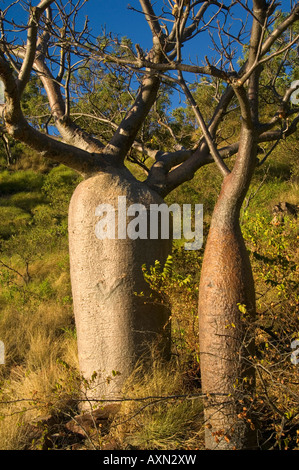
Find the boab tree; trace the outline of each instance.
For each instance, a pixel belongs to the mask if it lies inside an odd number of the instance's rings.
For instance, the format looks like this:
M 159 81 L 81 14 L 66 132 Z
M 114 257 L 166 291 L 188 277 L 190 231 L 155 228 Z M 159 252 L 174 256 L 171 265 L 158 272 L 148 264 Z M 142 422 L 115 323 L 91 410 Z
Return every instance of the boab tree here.
M 1 13 L 1 27 L 0 78 L 4 81 L 6 101 L 2 111 L 7 133 L 48 157 L 78 171 L 84 178 L 75 191 L 69 208 L 69 234 L 71 274 L 80 366 L 84 376 L 88 379 L 98 373 L 87 398 L 113 398 L 118 393 L 139 356 L 146 351 L 145 347 L 162 338 L 165 356 L 169 353 L 169 312 L 158 302 L 146 302 L 148 291 L 140 269 L 143 264 L 152 265 L 156 259 L 163 263 L 171 250 L 171 241 L 166 239 L 145 239 L 124 237 L 99 240 L 95 235 L 99 204 L 111 204 L 117 208 L 118 196 L 126 196 L 128 204 L 140 203 L 147 207 L 164 202 L 163 198 L 182 183 L 191 179 L 202 166 L 214 162 L 223 176 L 223 184 L 213 214 L 203 262 L 199 293 L 200 338 L 202 387 L 207 397 L 205 407 L 207 448 L 234 448 L 255 447 L 249 419 L 239 408 L 254 387 L 254 369 L 252 365 L 253 337 L 247 324 L 255 317 L 255 296 L 252 274 L 239 223 L 239 213 L 257 162 L 258 146 L 265 142 L 274 142 L 295 132 L 299 110 L 289 104 L 294 87 L 277 85 L 280 74 L 290 63 L 292 49 L 298 40 L 292 31 L 292 25 L 299 17 L 299 5 L 294 6 L 286 15 L 276 16 L 277 4 L 273 1 L 254 0 L 250 3 L 207 1 L 156 1 L 155 12 L 151 0 L 140 0 L 139 21 L 147 21 L 152 37 L 152 48 L 147 52 L 138 45 L 132 47 L 129 41 L 120 42 L 110 37 L 93 40 L 86 23 L 78 30 L 75 22 L 81 2 L 42 0 L 36 7 L 30 6 L 28 24 L 23 30 L 27 39 L 22 44 L 10 39 L 9 30 L 16 30 L 17 24 L 8 16 L 18 1 Z M 106 67 L 122 67 L 129 73 L 134 72 L 140 83 L 132 104 L 117 123 L 100 112 L 96 118 L 110 126 L 113 131 L 109 139 L 89 133 L 72 118 L 72 110 L 76 105 L 75 97 L 71 97 L 72 83 L 77 79 L 79 67 L 99 74 Z M 141 139 L 140 131 L 157 99 L 164 81 L 181 89 L 193 111 L 201 132 L 200 138 L 189 150 L 179 146 L 170 125 L 163 123 L 171 132 L 175 146 L 167 152 L 154 149 Z M 22 95 L 32 75 L 38 75 L 48 100 L 52 121 L 59 133 L 59 137 L 36 129 L 22 113 Z M 209 85 L 215 85 L 215 106 L 211 119 L 206 122 L 184 76 L 185 72 L 210 77 Z M 182 46 L 188 41 L 194 41 L 194 47 L 202 47 L 209 37 L 218 56 L 217 60 L 206 57 L 203 66 L 183 62 Z M 240 118 L 237 140 L 221 148 L 218 142 L 221 124 L 231 110 L 238 110 Z M 135 157 L 147 174 L 145 181 L 139 181 L 126 169 L 125 160 L 132 148 L 151 157 L 151 167 Z M 262 83 L 269 88 L 273 96 L 270 119 L 263 121 L 259 99 Z M 260 80 L 264 69 L 271 61 L 276 65 L 276 71 L 267 82 Z M 235 12 L 244 19 L 238 30 L 233 22 Z M 243 47 L 244 59 L 239 67 L 235 53 Z M 113 371 L 121 372 L 111 381 L 105 379 Z M 233 157 L 233 164 L 226 164 L 224 158 Z M 120 213 L 116 218 L 116 224 L 124 215 Z M 143 291 L 145 298 L 134 294 Z

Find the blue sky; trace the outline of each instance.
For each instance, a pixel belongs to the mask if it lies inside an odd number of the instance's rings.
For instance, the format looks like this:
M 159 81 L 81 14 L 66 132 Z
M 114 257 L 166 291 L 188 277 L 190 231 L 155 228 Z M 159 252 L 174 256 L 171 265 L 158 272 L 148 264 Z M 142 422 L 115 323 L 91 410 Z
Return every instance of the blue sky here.
M 95 36 L 102 34 L 104 27 L 107 33 L 111 32 L 120 36 L 126 36 L 130 38 L 134 44 L 138 43 L 144 49 L 150 49 L 152 44 L 151 33 L 142 13 L 130 10 L 128 7 L 130 5 L 137 10 L 140 10 L 139 0 L 88 0 L 80 12 L 79 19 L 83 25 L 86 15 L 89 17 L 90 25 Z M 186 44 L 183 49 L 184 57 L 184 62 L 188 62 L 190 57 L 193 62 L 203 63 L 204 56 L 208 55 L 210 59 L 213 54 L 209 38 L 207 34 L 204 34 Z M 27 20 L 26 14 L 18 4 L 11 11 L 15 17 L 15 20 L 26 24 Z M 280 0 L 281 8 L 287 12 L 290 7 L 291 0 Z M 0 0 L 0 9 L 7 7 L 11 2 L 7 0 Z M 244 18 L 244 11 L 240 6 L 235 16 L 240 15 L 240 18 Z M 157 8 L 163 4 L 162 0 L 154 0 L 153 5 Z M 37 5 L 40 0 L 32 0 L 32 5 Z M 240 21 L 236 20 L 236 25 L 241 25 Z M 292 2 L 293 6 L 297 2 L 293 0 Z M 63 1 L 67 5 L 67 0 Z M 215 33 L 213 37 L 218 37 Z M 241 53 L 239 48 L 238 54 Z
M 83 23 L 86 15 L 89 17 L 90 25 L 95 35 L 100 35 L 104 26 L 107 32 L 111 32 L 120 36 L 126 36 L 132 39 L 134 44 L 138 43 L 144 49 L 151 47 L 151 33 L 145 20 L 143 14 L 131 10 L 127 7 L 130 5 L 137 10 L 141 10 L 139 0 L 88 0 L 80 12 L 79 18 Z M 207 36 L 201 35 L 199 41 L 194 41 L 184 46 L 185 58 L 191 55 L 192 60 L 202 60 L 205 54 L 210 55 Z M 25 11 L 18 5 L 11 10 L 15 16 L 16 20 L 21 21 L 26 24 L 27 20 Z M 280 0 L 281 8 L 287 10 L 290 8 L 291 0 Z M 7 7 L 12 2 L 8 0 L 0 0 L 0 9 Z M 156 0 L 152 2 L 156 9 L 163 4 L 162 0 Z M 237 14 L 244 18 L 244 11 L 240 6 Z M 37 5 L 40 0 L 32 0 L 32 5 Z M 240 25 L 240 21 L 236 21 L 236 25 Z M 68 4 L 66 0 L 62 2 Z M 291 3 L 296 4 L 295 0 Z M 228 1 L 223 3 L 229 3 Z
M 127 8 L 129 4 L 135 8 L 140 9 L 139 0 L 89 0 L 79 12 L 83 22 L 85 15 L 88 15 L 92 29 L 99 34 L 102 26 L 106 25 L 108 31 L 124 36 L 132 37 L 135 42 L 142 41 L 146 36 L 150 41 L 150 32 L 145 22 L 138 21 L 142 15 L 131 11 Z M 11 10 L 15 20 L 26 24 L 28 18 L 25 11 L 21 7 L 20 5 L 14 5 Z M 4 10 L 7 7 L 13 2 L 9 0 L 0 0 L 0 9 Z M 38 6 L 39 0 L 32 0 L 31 3 Z M 68 0 L 63 0 L 63 3 L 67 4 Z
M 127 36 L 133 39 L 133 41 L 141 44 L 145 41 L 150 48 L 151 42 L 151 36 L 149 28 L 144 20 L 143 15 L 128 9 L 128 5 L 140 10 L 140 5 L 138 0 L 89 0 L 82 11 L 86 11 L 89 17 L 91 26 L 95 30 L 99 30 L 100 27 L 106 25 L 107 30 L 120 35 L 121 36 Z
M 100 31 L 101 26 L 106 26 L 106 30 L 122 36 L 130 37 L 134 43 L 138 43 L 142 47 L 151 47 L 151 34 L 148 26 L 142 14 L 128 9 L 129 4 L 137 10 L 141 9 L 140 4 L 138 0 L 89 0 L 82 11 L 82 14 L 88 14 L 93 31 Z M 280 0 L 281 9 L 288 11 L 290 7 L 291 0 Z M 201 42 L 200 49 L 197 42 L 197 54 L 202 55 L 204 49 Z M 162 4 L 162 0 L 155 0 L 152 5 L 157 6 Z M 239 6 L 239 12 L 244 18 L 244 10 Z M 188 50 L 195 52 L 191 46 L 187 46 Z M 293 0 L 292 2 L 293 6 L 297 2 Z M 248 3 L 250 7 L 251 2 Z

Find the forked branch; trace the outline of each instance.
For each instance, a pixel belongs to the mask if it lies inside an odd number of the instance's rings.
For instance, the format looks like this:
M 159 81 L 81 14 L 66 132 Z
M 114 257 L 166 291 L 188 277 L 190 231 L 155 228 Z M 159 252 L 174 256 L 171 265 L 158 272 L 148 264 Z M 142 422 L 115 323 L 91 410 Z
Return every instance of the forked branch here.
M 184 92 L 198 122 L 201 128 L 204 137 L 206 141 L 209 148 L 211 154 L 216 164 L 224 177 L 228 175 L 230 171 L 222 159 L 219 153 L 214 141 L 204 120 L 199 108 L 190 91 L 185 81 L 181 72 L 179 72 L 179 82 L 182 88 L 183 92 Z

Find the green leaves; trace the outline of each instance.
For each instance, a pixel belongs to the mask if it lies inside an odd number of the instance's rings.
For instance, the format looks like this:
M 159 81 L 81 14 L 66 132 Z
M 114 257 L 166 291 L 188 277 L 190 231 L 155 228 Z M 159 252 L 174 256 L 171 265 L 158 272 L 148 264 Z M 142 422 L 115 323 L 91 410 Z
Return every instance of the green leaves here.
M 173 287 L 182 287 L 191 288 L 191 275 L 188 275 L 185 277 L 177 273 L 173 268 L 173 257 L 169 255 L 162 269 L 160 261 L 156 260 L 154 266 L 150 266 L 148 270 L 145 264 L 142 267 L 144 278 L 151 288 L 156 291 L 160 293 L 165 293 Z

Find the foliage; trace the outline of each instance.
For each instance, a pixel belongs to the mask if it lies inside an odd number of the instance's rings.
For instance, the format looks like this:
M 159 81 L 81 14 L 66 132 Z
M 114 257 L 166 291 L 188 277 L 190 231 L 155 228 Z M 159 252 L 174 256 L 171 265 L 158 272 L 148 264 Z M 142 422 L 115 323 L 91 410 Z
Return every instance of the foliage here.
M 163 450 L 186 449 L 202 444 L 202 428 L 200 424 L 203 408 L 200 394 L 196 395 L 196 391 L 192 391 L 184 379 L 184 374 L 175 362 L 165 365 L 156 358 L 150 373 L 138 366 L 134 373 L 127 383 L 124 389 L 124 397 L 128 396 L 132 400 L 123 403 L 121 409 L 113 423 L 110 437 L 116 440 L 119 449 L 159 449 Z M 145 399 L 140 400 L 141 396 Z
M 0 337 L 6 345 L 6 365 L 1 367 L 1 415 L 0 448 L 69 447 L 74 435 L 64 435 L 64 421 L 76 419 L 79 376 L 76 351 L 76 335 L 72 313 L 66 234 L 67 205 L 74 187 L 80 181 L 74 173 L 63 167 L 57 167 L 42 176 L 30 172 L 2 173 L 0 179 L 2 186 L 1 210 L 15 211 L 15 229 L 2 238 L 2 253 L 0 260 L 6 264 L 0 267 Z M 256 325 L 257 352 L 254 361 L 257 372 L 257 394 L 254 405 L 256 415 L 260 420 L 260 445 L 266 448 L 298 448 L 296 429 L 298 422 L 297 366 L 290 361 L 290 342 L 299 337 L 298 296 L 298 253 L 295 248 L 298 235 L 296 218 L 288 214 L 280 224 L 272 224 L 272 207 L 281 199 L 298 205 L 297 176 L 289 169 L 282 171 L 285 158 L 277 155 L 269 161 L 270 169 L 256 176 L 251 191 L 255 195 L 244 207 L 242 229 L 251 257 L 257 290 L 258 315 Z M 171 304 L 172 349 L 173 355 L 172 366 L 165 369 L 158 359 L 151 376 L 141 374 L 138 368 L 123 394 L 133 400 L 124 403 L 108 431 L 102 430 L 102 438 L 92 444 L 104 448 L 108 441 L 114 442 L 115 448 L 143 448 L 152 449 L 201 448 L 203 444 L 202 407 L 200 396 L 200 366 L 198 355 L 197 290 L 203 251 L 186 252 L 178 242 L 165 266 L 155 265 L 144 269 L 144 274 L 152 289 L 161 295 L 163 301 Z M 215 181 L 215 196 L 206 190 L 213 179 L 213 168 L 209 177 L 203 172 L 192 182 L 178 190 L 172 196 L 176 201 L 185 202 L 186 198 L 204 203 L 206 226 L 218 187 Z M 46 414 L 56 416 L 59 438 L 52 437 L 53 431 L 48 426 L 39 428 L 30 424 Z M 138 398 L 155 395 L 174 397 L 160 401 L 149 400 L 142 404 Z M 81 448 L 90 448 L 90 437 L 79 441 Z M 265 174 L 266 178 L 259 190 L 260 176 Z M 23 225 L 17 219 L 26 214 Z M 28 263 L 29 278 L 26 278 L 26 259 Z M 6 226 L 2 218 L 1 231 Z M 29 402 L 17 401 L 26 398 Z M 13 397 L 14 403 L 7 404 Z
M 190 274 L 181 273 L 179 266 L 174 266 L 174 259 L 169 255 L 163 268 L 158 261 L 148 269 L 143 265 L 143 274 L 152 291 L 158 294 L 159 301 L 167 304 L 171 309 L 172 314 L 170 319 L 172 326 L 172 334 L 173 352 L 178 358 L 181 364 L 188 363 L 187 369 L 190 374 L 198 372 L 199 356 L 199 352 L 197 338 L 197 323 L 198 319 L 197 312 L 198 280 Z M 180 262 L 181 257 L 182 264 L 186 266 L 185 254 L 183 249 L 177 247 L 176 254 L 176 262 Z M 196 265 L 192 252 L 188 252 L 190 264 L 194 270 Z
M 6 345 L 6 364 L 0 368 L 1 398 L 0 447 L 9 449 L 34 448 L 72 448 L 73 442 L 81 448 L 91 448 L 90 438 L 65 433 L 64 422 L 75 419 L 80 378 L 77 361 L 76 342 L 69 274 L 67 239 L 67 206 L 73 190 L 80 180 L 75 173 L 59 165 L 42 175 L 31 171 L 1 172 L 0 177 L 1 196 L 0 207 L 2 216 L 0 227 L 2 252 L 0 258 L 0 338 Z M 296 153 L 290 154 L 290 150 L 283 142 L 281 147 L 257 173 L 242 211 L 242 230 L 250 253 L 257 290 L 256 355 L 252 360 L 257 371 L 257 393 L 253 406 L 260 423 L 259 442 L 262 448 L 297 449 L 298 407 L 298 366 L 291 362 L 291 342 L 299 337 L 297 219 L 290 214 L 273 223 L 272 207 L 280 201 L 287 201 L 298 206 L 298 182 L 295 165 Z M 104 448 L 111 441 L 116 448 L 145 448 L 150 449 L 203 448 L 202 402 L 200 396 L 200 366 L 198 348 L 197 296 L 203 250 L 186 252 L 181 244 L 175 242 L 172 255 L 164 267 L 157 263 L 151 267 L 144 267 L 144 274 L 154 293 L 158 292 L 162 301 L 170 304 L 172 309 L 171 323 L 173 362 L 165 368 L 158 358 L 151 375 L 141 374 L 139 367 L 128 382 L 123 395 L 132 401 L 124 401 L 108 430 L 97 428 L 100 438 L 92 441 L 95 448 Z M 196 175 L 195 179 L 174 192 L 168 198 L 168 203 L 200 202 L 204 203 L 205 239 L 211 212 L 220 184 L 212 167 Z M 53 429 L 47 424 L 39 428 L 34 423 L 44 415 L 55 417 L 56 423 Z M 138 399 L 154 395 L 174 398 L 157 401 L 149 399 L 142 403 Z

